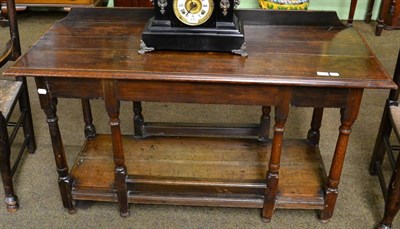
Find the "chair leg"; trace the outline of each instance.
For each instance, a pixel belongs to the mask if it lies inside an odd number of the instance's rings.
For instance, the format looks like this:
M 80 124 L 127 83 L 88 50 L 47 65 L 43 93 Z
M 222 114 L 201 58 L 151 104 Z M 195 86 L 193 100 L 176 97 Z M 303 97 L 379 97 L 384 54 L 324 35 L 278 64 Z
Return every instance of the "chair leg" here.
M 365 21 L 366 23 L 370 23 L 372 15 L 373 7 L 375 3 L 375 0 L 369 0 L 368 3 L 367 12 L 365 17 Z
M 356 9 L 357 3 L 359 1 L 355 0 L 351 0 L 350 10 L 349 11 L 348 22 L 348 26 L 352 26 L 353 22 L 354 14 Z
M 7 210 L 10 212 L 15 212 L 19 208 L 17 196 L 14 193 L 11 170 L 10 159 L 10 154 L 11 152 L 9 143 L 9 139 L 7 129 L 7 123 L 3 115 L 0 114 L 0 169 L 5 195 L 5 202 L 7 206 Z
M 387 198 L 385 204 L 385 209 L 384 216 L 382 220 L 378 226 L 378 228 L 390 228 L 393 220 L 400 208 L 400 170 L 400 161 L 398 157 L 394 171 L 391 177 L 390 182 L 388 186 L 388 193 Z
M 384 158 L 385 152 L 385 146 L 383 140 L 383 136 L 390 136 L 391 130 L 392 130 L 389 116 L 388 111 L 388 103 L 387 101 L 382 115 L 381 122 L 376 140 L 370 164 L 369 170 L 371 175 L 377 175 L 377 169 L 376 167 L 377 163 L 382 164 Z
M 19 98 L 19 103 L 21 112 L 25 112 L 25 116 L 22 126 L 23 124 L 23 130 L 25 138 L 28 138 L 28 142 L 27 146 L 28 152 L 32 154 L 36 151 L 36 147 L 37 149 L 35 137 L 33 124 L 31 111 L 29 97 L 27 86 L 27 83 L 25 78 L 23 78 L 17 80 L 20 80 L 23 82 L 21 94 Z

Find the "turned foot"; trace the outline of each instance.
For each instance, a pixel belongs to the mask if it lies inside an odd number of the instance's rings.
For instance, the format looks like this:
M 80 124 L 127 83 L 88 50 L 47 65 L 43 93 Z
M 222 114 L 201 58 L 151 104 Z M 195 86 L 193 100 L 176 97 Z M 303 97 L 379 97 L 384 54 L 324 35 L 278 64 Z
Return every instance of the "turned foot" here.
M 267 217 L 261 216 L 261 221 L 264 223 L 270 223 L 271 221 L 271 217 Z
M 130 212 L 128 211 L 123 213 L 122 211 L 120 214 L 121 217 L 124 218 L 129 217 L 130 216 Z
M 71 204 L 68 208 L 67 206 L 68 213 L 72 215 L 72 214 L 76 214 L 77 212 L 77 204 L 75 200 L 72 200 Z
M 15 196 L 10 196 L 12 197 L 7 197 L 6 196 L 5 201 L 7 208 L 8 212 L 13 213 L 15 213 L 19 208 L 18 198 Z
M 393 227 L 389 226 L 388 226 L 384 224 L 381 223 L 377 226 L 375 227 L 378 229 L 389 229 Z
M 333 213 L 334 212 L 329 210 L 329 209 L 325 209 L 321 211 L 319 215 L 319 219 L 322 224 L 324 224 L 328 223 L 331 218 L 332 218 Z
M 27 147 L 29 155 L 30 154 L 34 154 L 36 151 L 36 143 L 34 137 L 30 136 L 27 138 L 29 138 L 29 142 Z
M 72 215 L 72 214 L 76 214 L 77 213 L 77 209 L 75 207 L 71 209 L 68 209 L 68 213 Z
M 94 139 L 96 135 L 96 130 L 94 125 L 92 124 L 85 126 L 84 133 L 87 139 Z
M 325 224 L 329 222 L 329 219 L 320 219 L 320 222 L 323 224 Z
M 375 34 L 376 36 L 380 36 L 382 32 L 383 28 L 384 30 L 383 22 L 378 21 L 378 23 L 375 30 Z

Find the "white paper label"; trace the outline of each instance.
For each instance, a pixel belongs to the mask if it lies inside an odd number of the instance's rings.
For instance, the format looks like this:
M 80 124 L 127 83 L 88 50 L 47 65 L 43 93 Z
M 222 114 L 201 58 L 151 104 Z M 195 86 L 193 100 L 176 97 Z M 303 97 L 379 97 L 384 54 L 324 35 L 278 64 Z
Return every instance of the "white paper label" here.
M 44 95 L 47 94 L 47 90 L 45 89 L 40 88 L 36 91 L 38 91 L 38 94 Z
M 332 76 L 337 77 L 341 75 L 337 72 L 322 72 L 318 71 L 317 74 L 319 76 Z
M 329 72 L 317 72 L 317 75 L 320 76 L 329 76 Z

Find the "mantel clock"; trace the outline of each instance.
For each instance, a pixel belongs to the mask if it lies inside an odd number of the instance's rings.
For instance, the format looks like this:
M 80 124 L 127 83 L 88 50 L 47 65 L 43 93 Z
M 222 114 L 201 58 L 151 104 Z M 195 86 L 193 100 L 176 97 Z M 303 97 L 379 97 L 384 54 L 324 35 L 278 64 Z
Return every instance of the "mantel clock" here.
M 239 4 L 239 0 L 154 0 L 154 16 L 147 23 L 142 34 L 142 40 L 140 52 L 142 54 L 149 51 L 158 50 L 208 51 L 213 51 L 230 52 L 244 56 L 247 56 L 245 49 L 243 25 L 239 19 L 235 16 L 234 11 Z

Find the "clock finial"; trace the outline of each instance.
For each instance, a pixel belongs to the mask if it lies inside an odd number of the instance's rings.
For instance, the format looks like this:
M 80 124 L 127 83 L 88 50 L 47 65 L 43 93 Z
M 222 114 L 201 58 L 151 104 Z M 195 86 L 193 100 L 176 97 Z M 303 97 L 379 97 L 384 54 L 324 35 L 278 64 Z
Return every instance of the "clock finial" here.
M 230 9 L 230 4 L 229 0 L 221 0 L 220 3 L 220 8 L 222 9 L 222 13 L 225 17 L 227 15 L 228 11 L 229 7 Z
M 240 0 L 234 0 L 234 9 L 236 9 L 240 4 Z
M 165 9 L 167 6 L 168 5 L 167 0 L 158 0 L 157 3 L 157 4 L 160 8 L 160 12 L 163 16 L 165 13 Z

